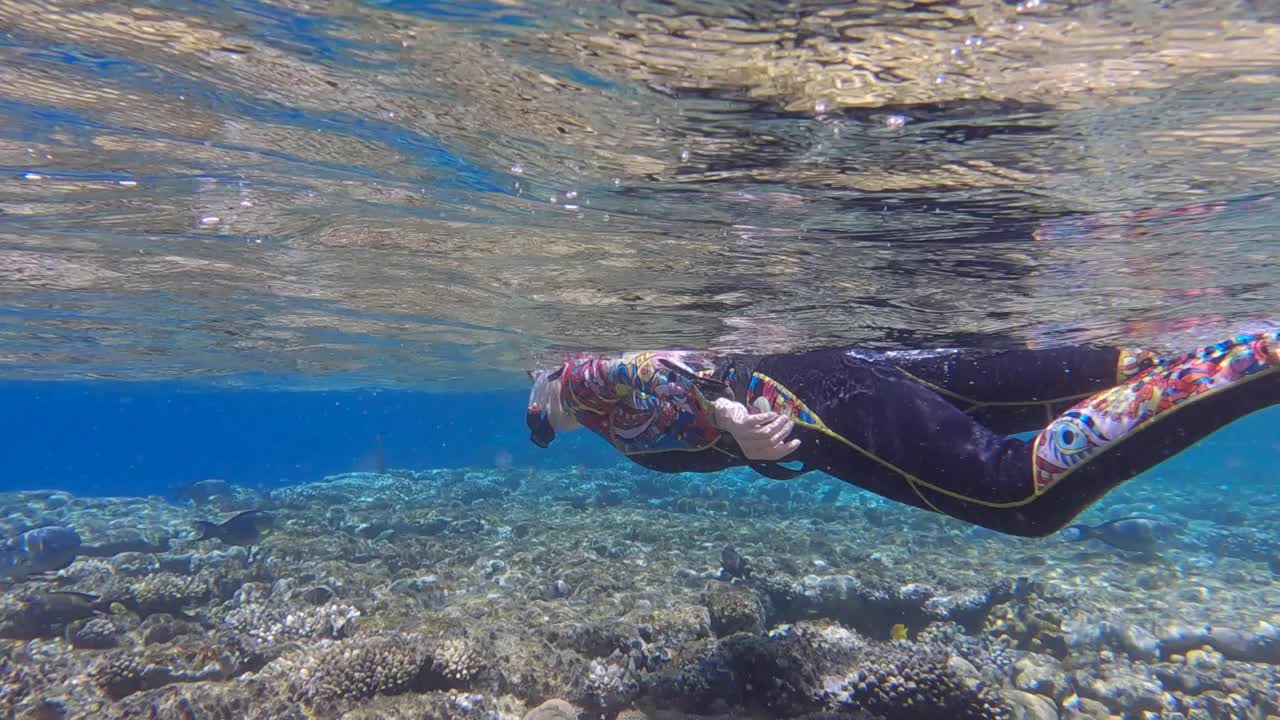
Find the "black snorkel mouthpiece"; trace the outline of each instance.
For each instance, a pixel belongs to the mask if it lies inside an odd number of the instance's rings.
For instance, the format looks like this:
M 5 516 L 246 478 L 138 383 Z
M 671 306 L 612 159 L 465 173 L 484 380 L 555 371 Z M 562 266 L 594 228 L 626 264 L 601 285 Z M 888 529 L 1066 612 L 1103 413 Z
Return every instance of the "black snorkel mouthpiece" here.
M 535 402 L 527 406 L 526 421 L 531 433 L 530 438 L 532 443 L 541 448 L 547 448 L 555 437 L 555 431 L 550 422 L 547 411 Z

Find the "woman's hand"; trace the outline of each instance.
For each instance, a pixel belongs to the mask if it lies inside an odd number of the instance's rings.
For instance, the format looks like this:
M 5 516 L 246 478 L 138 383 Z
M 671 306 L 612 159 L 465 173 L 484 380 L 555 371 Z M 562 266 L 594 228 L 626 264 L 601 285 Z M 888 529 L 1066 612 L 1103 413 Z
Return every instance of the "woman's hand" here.
M 790 418 L 771 412 L 752 414 L 748 408 L 741 403 L 725 398 L 720 398 L 713 402 L 713 422 L 717 428 L 730 434 L 741 448 L 747 459 L 761 461 L 776 461 L 792 453 L 802 442 L 798 439 L 785 441 L 795 424 Z

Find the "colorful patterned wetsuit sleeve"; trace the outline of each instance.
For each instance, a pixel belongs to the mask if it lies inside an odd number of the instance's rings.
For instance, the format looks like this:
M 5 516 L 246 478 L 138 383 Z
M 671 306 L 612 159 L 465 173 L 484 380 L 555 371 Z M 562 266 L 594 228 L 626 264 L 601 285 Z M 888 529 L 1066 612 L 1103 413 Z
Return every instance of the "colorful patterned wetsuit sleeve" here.
M 619 356 L 579 355 L 570 360 L 562 377 L 561 403 L 583 426 L 603 436 L 626 455 L 679 451 L 699 451 L 714 445 L 721 437 L 713 424 L 710 403 L 689 379 L 664 367 L 662 361 L 677 363 L 694 375 L 706 374 L 711 366 L 701 354 L 674 352 L 641 352 Z

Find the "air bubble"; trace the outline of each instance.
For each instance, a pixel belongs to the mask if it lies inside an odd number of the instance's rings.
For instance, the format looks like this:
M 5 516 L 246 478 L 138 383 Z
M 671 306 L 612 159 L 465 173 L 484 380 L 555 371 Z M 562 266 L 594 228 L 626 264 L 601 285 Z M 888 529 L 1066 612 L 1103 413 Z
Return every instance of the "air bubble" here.
M 524 173 L 524 169 L 522 165 L 518 164 L 511 166 L 510 171 L 514 174 L 520 175 Z
M 680 152 L 680 158 L 681 162 L 688 162 L 690 158 L 690 151 L 687 149 L 682 149 Z
M 814 111 L 819 114 L 823 114 L 827 112 L 828 106 L 826 102 L 822 100 L 815 102 Z

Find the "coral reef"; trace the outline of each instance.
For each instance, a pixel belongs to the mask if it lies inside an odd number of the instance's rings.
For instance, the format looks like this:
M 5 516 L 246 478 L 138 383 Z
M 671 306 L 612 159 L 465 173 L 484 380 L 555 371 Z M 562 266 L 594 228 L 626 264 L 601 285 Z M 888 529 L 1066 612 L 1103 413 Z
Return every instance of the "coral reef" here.
M 306 701 L 358 700 L 381 694 L 393 694 L 405 691 L 421 682 L 419 677 L 430 662 L 416 637 L 390 636 L 347 641 L 323 648 L 308 657 L 295 674 L 301 686 L 295 695 Z
M 783 492 L 747 473 L 688 478 L 617 469 L 572 471 L 452 470 L 346 475 L 275 490 L 265 499 L 279 518 L 275 530 L 250 549 L 197 540 L 191 526 L 205 508 L 250 496 L 233 487 L 196 504 L 29 493 L 0 496 L 7 515 L 87 528 L 86 537 L 165 538 L 113 552 L 92 551 L 51 576 L 6 583 L 0 593 L 0 679 L 0 711 L 16 717 L 401 718 L 621 719 L 698 717 L 1063 719 L 1112 716 L 1172 720 L 1280 717 L 1280 583 L 1252 534 L 1195 518 L 1157 557 L 1136 557 L 1090 544 L 1002 537 L 851 491 L 833 493 L 827 481 L 792 481 Z M 1152 512 L 1140 483 L 1118 491 L 1094 513 Z M 1166 483 L 1163 496 L 1176 508 L 1181 496 Z
M 359 610 L 353 606 L 336 603 L 330 603 L 316 607 L 290 607 L 286 605 L 268 605 L 260 603 L 247 603 L 234 608 L 225 615 L 224 622 L 235 631 L 264 644 L 324 638 L 338 639 L 346 636 L 352 621 L 360 615 Z

